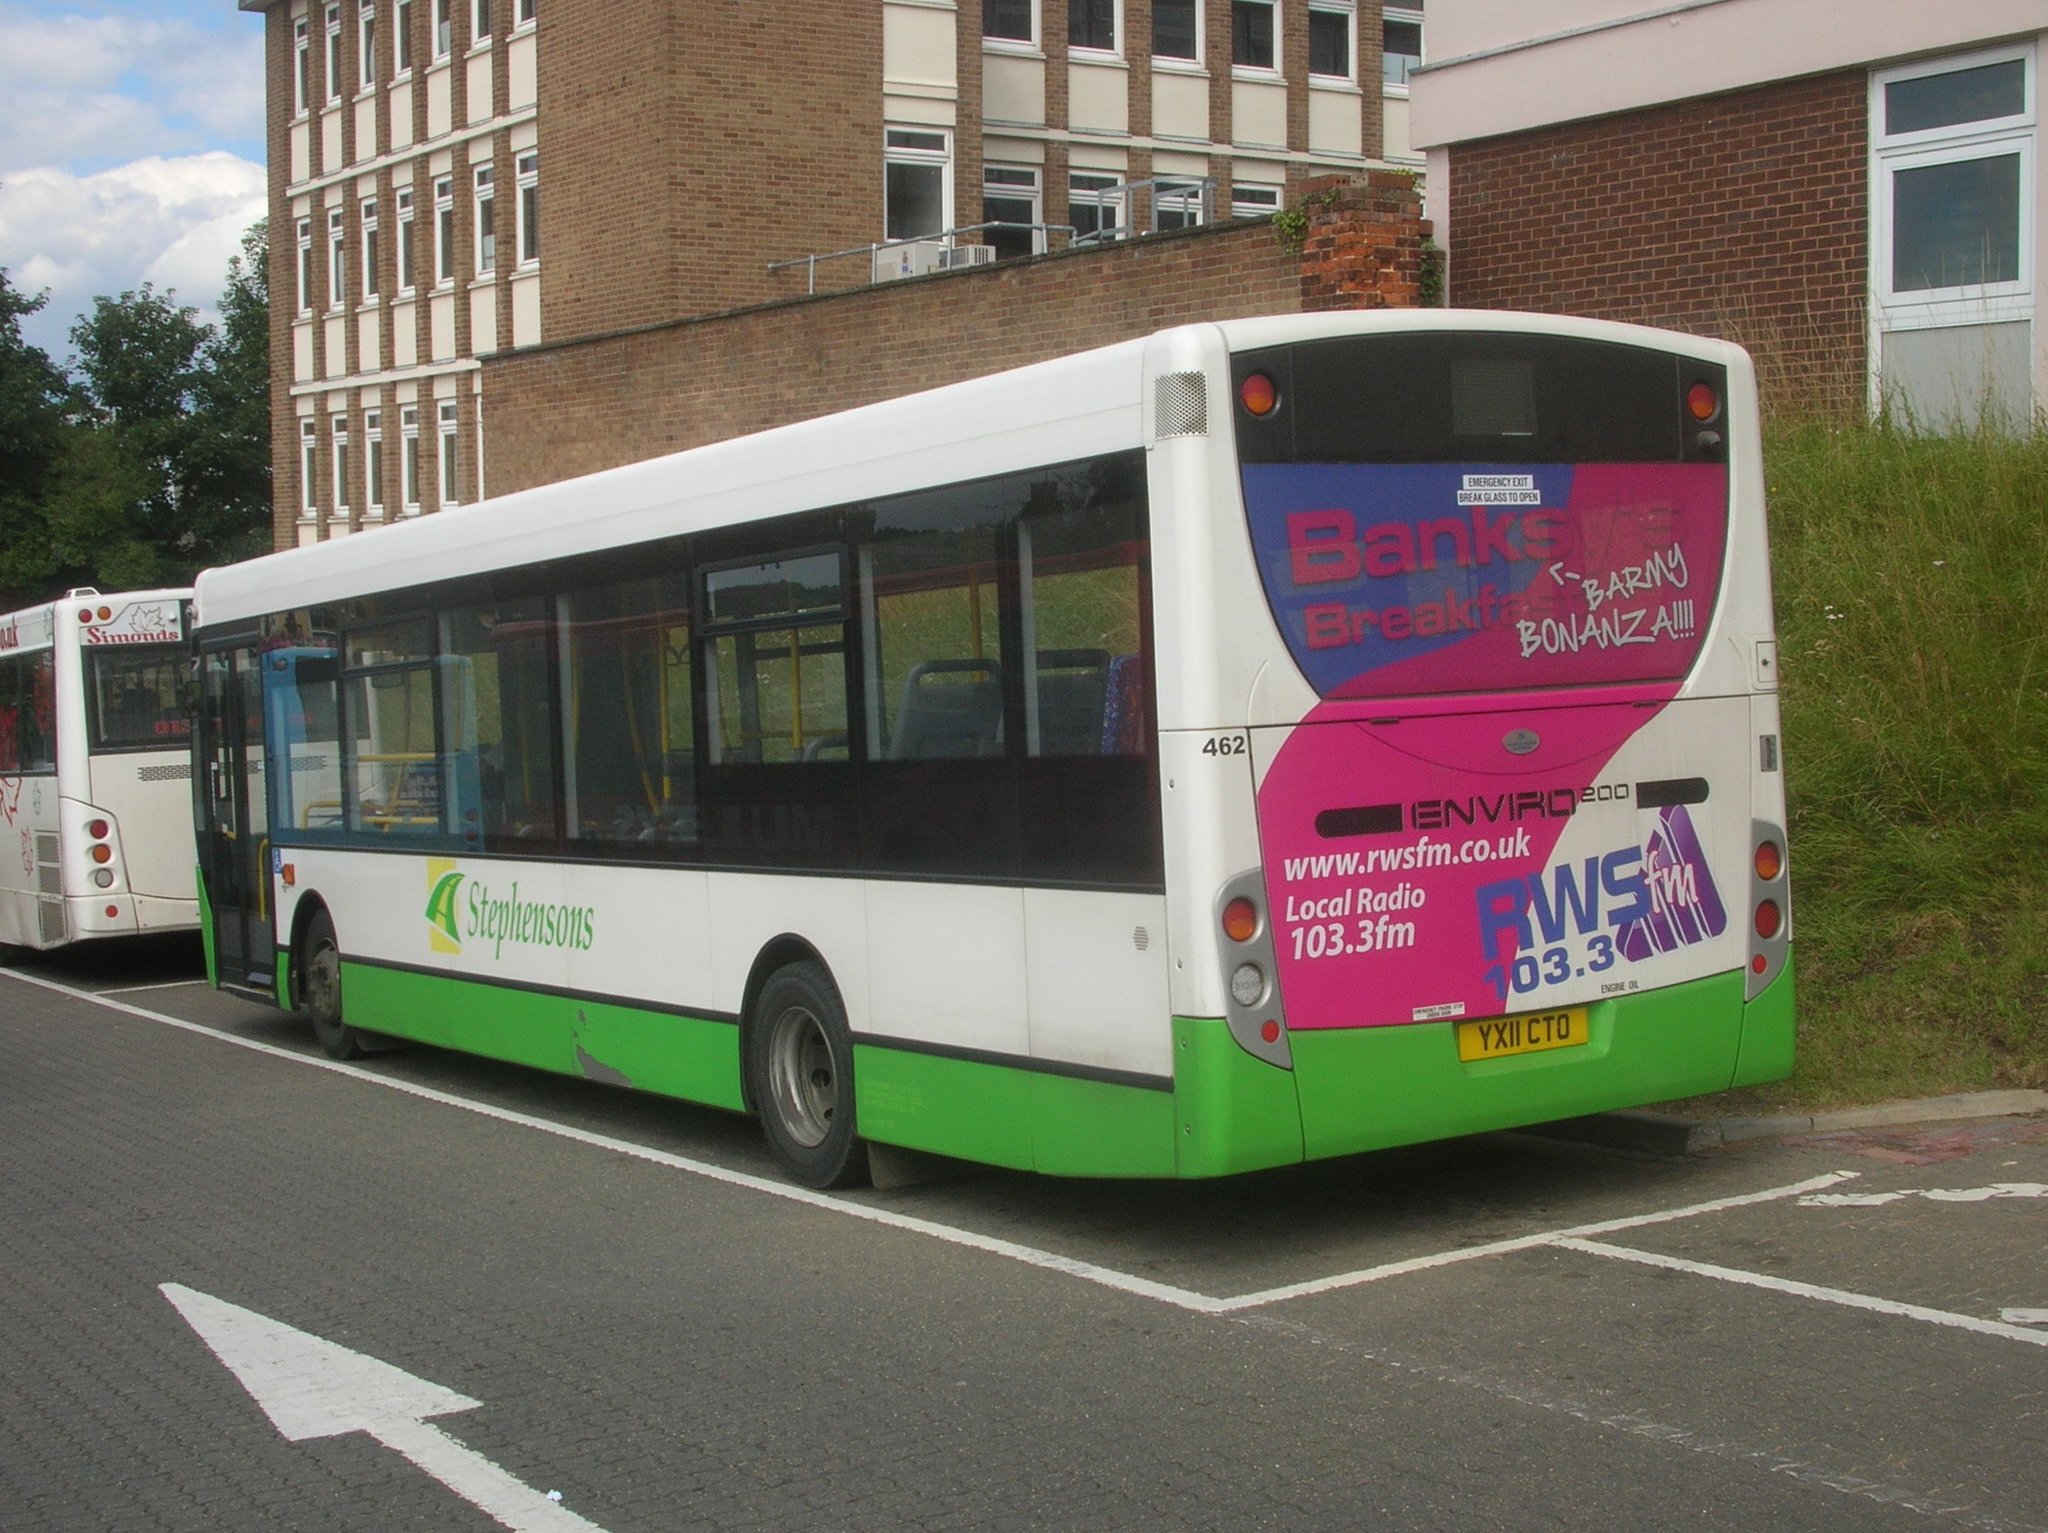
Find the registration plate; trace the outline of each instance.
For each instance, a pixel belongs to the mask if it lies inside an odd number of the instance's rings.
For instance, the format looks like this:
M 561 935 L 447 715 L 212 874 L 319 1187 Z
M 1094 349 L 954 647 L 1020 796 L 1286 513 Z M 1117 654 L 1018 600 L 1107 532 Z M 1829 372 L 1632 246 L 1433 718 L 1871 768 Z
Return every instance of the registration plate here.
M 1459 1056 L 1463 1063 L 1587 1044 L 1589 1038 L 1588 1009 L 1581 1007 L 1460 1023 L 1457 1029 Z

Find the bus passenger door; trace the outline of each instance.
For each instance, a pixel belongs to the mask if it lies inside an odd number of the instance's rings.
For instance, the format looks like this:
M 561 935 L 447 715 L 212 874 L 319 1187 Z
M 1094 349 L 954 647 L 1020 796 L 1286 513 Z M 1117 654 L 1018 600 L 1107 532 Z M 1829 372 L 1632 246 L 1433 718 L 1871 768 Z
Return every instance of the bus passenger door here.
M 201 692 L 198 751 L 201 764 L 199 846 L 218 980 L 224 986 L 261 991 L 267 996 L 274 992 L 275 948 L 270 907 L 268 808 L 264 773 L 264 728 L 260 662 L 254 650 L 241 648 L 204 653 L 201 658 Z

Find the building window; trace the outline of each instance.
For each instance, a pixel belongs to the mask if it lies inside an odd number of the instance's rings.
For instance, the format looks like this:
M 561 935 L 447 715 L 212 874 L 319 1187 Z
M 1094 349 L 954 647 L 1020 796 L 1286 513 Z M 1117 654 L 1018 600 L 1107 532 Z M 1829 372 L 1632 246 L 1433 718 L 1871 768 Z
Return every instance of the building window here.
M 329 299 L 331 307 L 342 307 L 347 301 L 347 288 L 345 272 L 345 217 L 342 208 L 332 208 L 328 213 L 329 247 L 328 253 L 330 284 Z
M 446 58 L 452 51 L 453 34 L 452 27 L 452 0 L 433 0 L 433 53 L 435 58 Z
M 397 250 L 398 264 L 398 285 L 401 293 L 411 292 L 416 286 L 417 262 L 416 225 L 413 190 L 407 188 L 396 191 L 398 230 Z
M 1160 177 L 1153 182 L 1152 207 L 1152 228 L 1156 231 L 1176 230 L 1200 226 L 1207 222 L 1207 188 L 1202 180 Z
M 1037 41 L 1036 16 L 1036 0 L 983 0 L 983 36 L 988 39 L 1030 44 Z
M 1069 209 L 1068 222 L 1075 230 L 1075 243 L 1095 242 L 1121 237 L 1126 223 L 1122 213 L 1125 191 L 1121 178 L 1113 174 L 1074 172 L 1069 175 Z
M 420 462 L 419 413 L 416 406 L 405 406 L 400 410 L 401 432 L 402 510 L 406 515 L 417 515 L 420 508 Z
M 452 177 L 439 177 L 433 183 L 436 223 L 436 285 L 453 282 L 455 273 L 455 219 L 452 186 Z
M 1036 168 L 985 165 L 982 222 L 1018 226 L 982 230 L 979 240 L 994 247 L 998 260 L 1041 253 L 1045 249 L 1044 232 L 1041 227 L 1040 178 Z
M 368 410 L 364 416 L 365 464 L 366 472 L 366 512 L 381 519 L 384 503 L 384 457 L 380 410 Z
M 457 449 L 458 407 L 455 401 L 443 401 L 438 405 L 440 502 L 443 508 L 459 504 L 457 489 L 458 458 Z
M 300 420 L 300 447 L 301 508 L 304 515 L 311 518 L 317 511 L 317 429 L 315 421 L 308 417 Z
M 362 200 L 361 211 L 363 289 L 365 300 L 375 300 L 380 292 L 379 259 L 379 203 L 373 198 Z
M 495 218 L 494 167 L 487 165 L 474 167 L 475 199 L 475 251 L 476 267 L 479 274 L 491 272 L 495 267 Z
M 1069 0 L 1069 44 L 1072 48 L 1110 52 L 1115 52 L 1118 44 L 1117 0 Z
M 1418 5 L 1411 7 L 1386 6 L 1383 13 L 1382 34 L 1382 64 L 1384 85 L 1406 89 L 1411 72 L 1423 62 L 1423 9 Z
M 314 282 L 312 221 L 309 217 L 297 220 L 296 233 L 298 260 L 297 306 L 301 314 L 309 314 L 314 306 Z
M 412 48 L 412 28 L 413 0 L 399 0 L 395 6 L 394 27 L 394 46 L 396 70 L 400 73 L 408 72 L 413 65 Z
M 493 30 L 492 5 L 491 0 L 474 0 L 472 42 L 473 47 L 489 40 Z
M 1232 185 L 1232 217 L 1237 218 L 1252 218 L 1269 217 L 1279 210 L 1282 190 L 1277 186 L 1239 182 Z
M 1155 57 L 1192 61 L 1200 59 L 1200 14 L 1198 0 L 1154 0 L 1152 15 L 1153 34 L 1152 51 Z
M 1309 71 L 1310 75 L 1351 81 L 1355 75 L 1352 54 L 1353 10 L 1348 5 L 1342 8 L 1328 7 L 1311 9 L 1308 13 Z
M 538 0 L 518 0 L 516 15 L 516 25 L 522 27 L 532 24 L 536 21 Z
M 325 59 L 327 96 L 330 101 L 340 99 L 343 93 L 342 78 L 342 44 L 341 7 L 337 4 L 327 6 L 325 15 L 326 45 Z
M 943 131 L 896 129 L 885 130 L 885 240 L 904 240 L 939 234 L 948 227 L 950 155 L 948 135 Z
M 2036 154 L 2035 60 L 2031 46 L 1915 63 L 1873 74 L 1871 90 L 1871 284 L 1875 295 L 1873 403 L 1889 403 L 1913 423 L 1942 429 L 1991 423 L 2021 425 L 2032 417 L 2033 288 Z
M 310 77 L 310 53 L 309 22 L 302 18 L 294 23 L 295 58 L 294 63 L 295 97 L 295 111 L 300 115 L 309 111 L 312 97 L 312 87 Z
M 359 77 L 361 86 L 368 88 L 374 85 L 376 80 L 375 12 L 372 6 L 365 4 L 359 8 Z
M 537 263 L 540 255 L 538 221 L 537 153 L 525 153 L 516 159 L 518 258 L 521 266 Z
M 1275 69 L 1276 5 L 1270 0 L 1233 0 L 1231 8 L 1232 34 L 1232 61 L 1235 66 L 1268 70 Z
M 349 433 L 346 415 L 336 415 L 331 418 L 333 489 L 333 505 L 337 514 L 345 516 L 350 506 L 349 471 Z

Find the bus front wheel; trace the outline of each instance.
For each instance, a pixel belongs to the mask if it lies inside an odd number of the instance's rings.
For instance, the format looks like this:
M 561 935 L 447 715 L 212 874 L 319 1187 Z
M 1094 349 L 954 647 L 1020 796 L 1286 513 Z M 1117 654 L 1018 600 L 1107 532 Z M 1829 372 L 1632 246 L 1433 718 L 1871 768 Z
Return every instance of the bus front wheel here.
M 795 1179 L 817 1189 L 854 1186 L 868 1179 L 867 1146 L 856 1134 L 851 1033 L 835 986 L 822 964 L 807 960 L 780 968 L 766 981 L 755 1003 L 745 1039 L 747 1085 L 771 1151 Z
M 339 948 L 331 918 L 323 911 L 316 913 L 309 922 L 301 942 L 297 967 L 299 997 L 309 1016 L 316 1039 L 326 1054 L 337 1060 L 352 1060 L 366 1053 L 362 1035 L 343 1021 Z

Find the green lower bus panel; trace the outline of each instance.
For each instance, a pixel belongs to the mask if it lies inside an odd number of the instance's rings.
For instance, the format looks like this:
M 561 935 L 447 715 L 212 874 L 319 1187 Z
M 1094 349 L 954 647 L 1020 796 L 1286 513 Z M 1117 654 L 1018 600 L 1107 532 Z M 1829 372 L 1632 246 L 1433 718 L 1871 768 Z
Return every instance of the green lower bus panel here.
M 737 1110 L 742 1108 L 737 1027 L 731 1024 L 471 981 L 343 962 L 343 986 L 347 1019 L 352 1026 L 604 1082 Z
M 215 927 L 209 891 L 203 869 L 195 866 L 195 881 L 198 903 L 198 913 L 207 981 L 210 987 L 218 990 L 220 982 L 215 939 Z
M 1562 1119 L 1724 1090 L 1734 1077 L 1744 1030 L 1743 973 L 1734 971 L 1639 995 L 1597 1002 L 1588 1008 L 1591 1039 L 1586 1045 L 1469 1063 L 1459 1061 L 1454 1022 L 1295 1033 L 1291 1036 L 1306 1155 L 1316 1158 Z
M 1788 948 L 1782 971 L 1763 992 L 1745 1006 L 1740 1049 L 1732 1085 L 1740 1087 L 1783 1079 L 1792 1074 L 1795 1058 L 1793 950 Z

